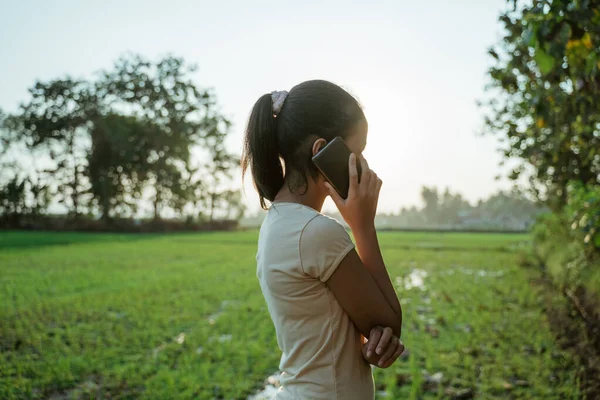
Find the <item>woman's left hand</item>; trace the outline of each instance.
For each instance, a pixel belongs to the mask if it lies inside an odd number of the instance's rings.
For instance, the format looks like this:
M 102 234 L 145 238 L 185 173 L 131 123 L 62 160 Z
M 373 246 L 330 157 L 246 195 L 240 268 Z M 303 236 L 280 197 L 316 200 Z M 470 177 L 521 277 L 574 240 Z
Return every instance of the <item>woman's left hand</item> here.
M 405 349 L 401 340 L 393 335 L 392 328 L 377 326 L 371 330 L 368 341 L 362 345 L 362 352 L 363 356 L 370 364 L 375 365 L 381 368 L 387 368 L 393 364 Z

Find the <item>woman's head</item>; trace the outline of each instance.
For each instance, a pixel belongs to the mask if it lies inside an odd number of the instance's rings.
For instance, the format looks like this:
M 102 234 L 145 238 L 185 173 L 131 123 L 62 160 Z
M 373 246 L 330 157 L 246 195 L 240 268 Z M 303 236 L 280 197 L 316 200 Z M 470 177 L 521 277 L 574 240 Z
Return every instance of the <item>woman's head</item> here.
M 266 94 L 260 97 L 252 109 L 245 136 L 242 163 L 243 174 L 248 168 L 252 172 L 254 183 L 259 193 L 261 206 L 266 209 L 265 199 L 272 202 L 285 182 L 291 191 L 306 191 L 310 182 L 315 181 L 320 174 L 310 159 L 316 152 L 328 142 L 338 136 L 342 137 L 353 152 L 360 153 L 364 149 L 368 127 L 364 114 L 358 101 L 346 91 L 333 83 L 321 80 L 314 80 L 301 83 L 292 88 L 275 117 L 273 109 L 273 100 L 271 94 Z M 282 98 L 279 94 L 275 99 Z

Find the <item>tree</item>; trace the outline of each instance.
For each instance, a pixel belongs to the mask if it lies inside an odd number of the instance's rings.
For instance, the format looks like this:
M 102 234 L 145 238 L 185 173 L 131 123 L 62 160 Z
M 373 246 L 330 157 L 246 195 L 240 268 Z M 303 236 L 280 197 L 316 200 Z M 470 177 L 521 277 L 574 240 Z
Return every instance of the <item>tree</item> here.
M 98 114 L 99 108 L 96 98 L 88 82 L 68 78 L 54 80 L 47 83 L 38 82 L 29 91 L 32 98 L 28 103 L 21 105 L 19 114 L 10 119 L 11 128 L 15 135 L 13 140 L 20 140 L 33 152 L 41 150 L 51 158 L 52 165 L 40 172 L 45 180 L 51 181 L 59 195 L 59 203 L 64 204 L 76 217 L 82 210 L 82 196 L 87 188 L 84 175 L 84 165 L 88 129 Z
M 34 216 L 40 216 L 46 212 L 51 200 L 52 194 L 50 191 L 50 188 L 48 184 L 43 182 L 38 176 L 31 175 L 27 179 L 28 192 L 31 198 L 29 209 L 28 211 Z
M 0 107 L 0 146 L 1 144 L 0 151 L 0 155 L 4 154 L 7 150 L 7 148 L 9 144 L 8 131 L 6 128 L 6 115 Z
M 421 190 L 421 196 L 424 203 L 424 211 L 426 218 L 429 223 L 433 223 L 437 222 L 438 215 L 439 197 L 438 190 L 434 187 L 430 188 L 423 186 Z
M 91 131 L 91 148 L 88 154 L 87 174 L 91 185 L 90 191 L 93 196 L 93 204 L 100 208 L 103 220 L 108 221 L 114 214 L 122 216 L 126 213 L 135 214 L 137 210 L 137 204 L 142 196 L 144 185 L 148 178 L 148 159 L 151 149 L 149 144 L 153 135 L 158 134 L 157 129 L 150 121 L 144 121 L 134 117 L 123 116 L 112 113 L 97 119 Z
M 0 213 L 8 222 L 9 226 L 18 226 L 20 217 L 20 214 L 26 213 L 26 180 L 16 176 L 8 182 L 0 191 Z
M 511 173 L 511 178 L 528 177 L 535 194 L 557 211 L 565 205 L 569 181 L 578 181 L 588 185 L 598 185 L 600 170 L 600 3 L 594 0 L 570 1 L 524 1 L 512 0 L 513 8 L 500 17 L 505 30 L 504 38 L 488 52 L 495 61 L 489 72 L 491 83 L 490 89 L 494 97 L 484 103 L 489 111 L 486 121 L 486 132 L 500 136 L 505 144 L 503 152 L 506 157 L 521 159 L 521 164 Z
M 160 218 L 161 208 L 168 206 L 182 210 L 185 203 L 192 200 L 195 192 L 200 186 L 191 184 L 189 171 L 195 170 L 190 161 L 190 149 L 196 146 L 207 149 L 210 154 L 220 154 L 209 161 L 220 165 L 211 165 L 213 169 L 220 170 L 222 163 L 227 162 L 226 168 L 234 168 L 233 164 L 225 161 L 230 157 L 221 146 L 227 134 L 230 123 L 218 112 L 215 97 L 209 90 L 200 90 L 188 75 L 195 71 L 197 67 L 186 65 L 183 59 L 169 56 L 154 65 L 140 56 L 121 57 L 116 64 L 114 70 L 104 73 L 101 81 L 97 83 L 98 91 L 113 107 L 129 109 L 131 114 L 139 118 L 150 120 L 161 134 L 152 135 L 150 142 L 150 153 L 147 166 L 149 181 L 155 192 L 153 200 L 155 219 Z M 215 192 L 210 197 L 221 196 Z
M 458 222 L 459 214 L 461 211 L 469 209 L 470 207 L 469 203 L 464 199 L 460 193 L 452 193 L 449 188 L 446 188 L 440 199 L 439 204 L 439 222 L 447 224 L 453 224 Z
M 6 156 L 13 141 L 11 131 L 8 127 L 7 115 L 0 108 L 0 172 L 4 172 L 9 165 L 6 160 Z M 5 177 L 0 174 L 0 182 Z
M 34 161 L 38 159 L 49 165 L 37 168 L 36 163 L 24 169 L 34 176 L 27 187 L 36 192 L 31 199 L 38 199 L 35 210 L 42 210 L 41 201 L 49 193 L 56 193 L 58 200 L 77 216 L 86 209 L 100 212 L 104 220 L 135 215 L 142 201 L 148 201 L 153 205 L 155 219 L 159 219 L 163 210 L 169 207 L 177 216 L 205 214 L 213 216 L 218 209 L 226 210 L 239 208 L 239 198 L 228 184 L 238 163 L 223 145 L 231 124 L 219 111 L 213 91 L 198 88 L 190 77 L 195 68 L 186 64 L 183 59 L 169 56 L 154 63 L 134 54 L 119 59 L 110 70 L 102 72 L 96 81 L 76 80 L 68 77 L 47 82 L 38 82 L 30 89 L 31 99 L 22 106 L 17 114 L 7 118 L 0 136 L 1 154 L 6 155 L 8 147 L 15 148 L 20 144 Z M 202 149 L 206 157 L 200 169 L 191 156 L 193 149 Z M 21 170 L 13 159 L 10 164 L 4 156 L 2 160 L 14 172 Z M 8 174 L 1 179 L 12 179 L 15 174 Z M 199 176 L 198 170 L 211 176 Z M 0 112 L 0 122 L 5 117 Z
M 532 225 L 537 216 L 546 211 L 539 203 L 528 198 L 518 191 L 508 192 L 498 192 L 485 199 L 479 199 L 473 207 L 460 193 L 454 193 L 447 187 L 440 196 L 440 191 L 434 187 L 423 187 L 421 192 L 425 205 L 421 210 L 413 206 L 409 208 L 403 207 L 395 220 L 398 226 L 416 228 L 431 227 L 441 228 L 498 229 L 522 230 Z
M 215 213 L 219 211 L 225 213 L 229 217 L 235 216 L 235 219 L 243 217 L 244 209 L 239 191 L 227 187 L 226 182 L 231 182 L 233 176 L 232 173 L 240 163 L 239 158 L 227 152 L 224 142 L 225 137 L 222 135 L 213 135 L 206 140 L 211 144 L 206 149 L 208 162 L 201 169 L 203 178 L 202 181 L 207 191 L 206 202 L 207 200 L 208 219 L 211 223 L 215 218 Z M 227 120 L 220 121 L 215 121 L 215 126 L 222 124 L 222 130 L 227 132 L 232 124 Z

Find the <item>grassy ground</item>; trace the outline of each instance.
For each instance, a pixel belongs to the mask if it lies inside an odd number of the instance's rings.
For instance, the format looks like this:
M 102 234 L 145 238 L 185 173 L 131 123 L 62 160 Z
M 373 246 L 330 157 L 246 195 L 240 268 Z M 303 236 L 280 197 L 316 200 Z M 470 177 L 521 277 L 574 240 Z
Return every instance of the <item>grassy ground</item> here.
M 265 378 L 276 371 L 280 355 L 272 326 L 255 275 L 256 231 L 230 233 L 182 234 L 163 236 L 0 232 L 0 398 L 157 398 L 244 399 L 262 386 Z M 541 297 L 529 283 L 533 271 L 515 266 L 519 249 L 527 245 L 527 235 L 402 233 L 386 232 L 380 236 L 386 262 L 403 303 L 405 321 L 403 337 L 408 353 L 388 370 L 376 370 L 375 379 L 381 398 L 521 398 L 578 399 L 576 367 L 556 346 L 542 309 Z

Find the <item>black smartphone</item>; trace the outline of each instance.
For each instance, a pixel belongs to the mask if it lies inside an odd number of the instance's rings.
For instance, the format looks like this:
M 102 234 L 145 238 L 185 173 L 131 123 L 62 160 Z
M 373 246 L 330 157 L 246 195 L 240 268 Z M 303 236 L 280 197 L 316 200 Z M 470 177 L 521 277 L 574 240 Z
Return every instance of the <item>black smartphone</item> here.
M 341 137 L 336 137 L 331 141 L 315 155 L 312 157 L 312 161 L 338 193 L 345 199 L 348 197 L 349 183 L 349 159 L 351 152 Z M 359 180 L 361 173 L 361 168 L 360 161 L 357 157 L 357 168 Z

